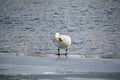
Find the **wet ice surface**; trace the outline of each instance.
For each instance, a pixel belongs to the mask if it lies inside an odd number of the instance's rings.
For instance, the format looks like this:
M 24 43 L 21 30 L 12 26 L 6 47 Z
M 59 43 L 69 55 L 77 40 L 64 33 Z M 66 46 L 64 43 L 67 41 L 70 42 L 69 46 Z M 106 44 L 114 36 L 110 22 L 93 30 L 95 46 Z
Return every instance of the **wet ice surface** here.
M 4 80 L 7 79 L 14 80 L 19 79 L 23 80 L 21 79 L 29 80 L 27 79 L 34 80 L 70 80 L 106 80 L 114 80 L 112 79 L 119 80 L 120 78 L 120 60 L 118 59 L 109 59 L 91 58 L 82 58 L 72 55 L 68 55 L 68 57 L 66 57 L 62 55 L 61 57 L 57 57 L 57 56 L 53 54 L 53 56 L 44 56 L 40 57 L 30 56 L 14 56 L 4 55 L 0 56 L 0 79 Z

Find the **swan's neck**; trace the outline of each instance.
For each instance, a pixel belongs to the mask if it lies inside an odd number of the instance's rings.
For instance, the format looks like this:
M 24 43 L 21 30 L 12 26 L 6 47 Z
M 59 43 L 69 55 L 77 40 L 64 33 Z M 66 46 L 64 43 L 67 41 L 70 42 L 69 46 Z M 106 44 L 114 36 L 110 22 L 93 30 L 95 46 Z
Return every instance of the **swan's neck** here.
M 58 40 L 59 40 L 60 36 L 61 35 L 57 32 L 55 35 L 55 39 Z

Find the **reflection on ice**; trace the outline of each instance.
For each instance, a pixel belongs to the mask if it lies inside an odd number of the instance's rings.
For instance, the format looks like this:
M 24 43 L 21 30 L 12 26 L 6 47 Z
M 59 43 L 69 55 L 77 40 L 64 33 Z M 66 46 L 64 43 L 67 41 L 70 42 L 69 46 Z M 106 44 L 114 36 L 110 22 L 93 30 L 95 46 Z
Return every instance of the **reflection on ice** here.
M 43 72 L 43 74 L 55 74 L 55 72 Z
M 117 56 L 113 54 L 84 54 L 80 53 L 72 54 L 72 53 L 67 55 L 69 56 L 67 57 L 72 58 L 100 58 L 113 59 L 120 59 L 120 55 L 117 55 Z M 30 56 L 43 57 L 54 57 L 58 56 L 54 54 L 56 53 L 50 53 L 48 54 L 44 53 L 37 52 L 33 53 L 0 53 L 0 55 L 8 55 L 21 56 Z M 61 55 L 61 57 L 65 57 L 65 55 Z

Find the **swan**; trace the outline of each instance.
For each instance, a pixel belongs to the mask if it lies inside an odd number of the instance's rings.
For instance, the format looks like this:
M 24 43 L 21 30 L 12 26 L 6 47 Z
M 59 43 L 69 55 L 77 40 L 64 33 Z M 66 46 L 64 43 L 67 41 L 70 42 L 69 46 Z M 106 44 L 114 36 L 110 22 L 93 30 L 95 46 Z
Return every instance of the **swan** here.
M 56 32 L 54 37 L 53 41 L 55 45 L 58 49 L 58 54 L 56 55 L 60 56 L 60 49 L 66 49 L 65 57 L 66 56 L 67 56 L 68 47 L 71 45 L 71 37 L 67 35 L 61 35 L 60 33 Z

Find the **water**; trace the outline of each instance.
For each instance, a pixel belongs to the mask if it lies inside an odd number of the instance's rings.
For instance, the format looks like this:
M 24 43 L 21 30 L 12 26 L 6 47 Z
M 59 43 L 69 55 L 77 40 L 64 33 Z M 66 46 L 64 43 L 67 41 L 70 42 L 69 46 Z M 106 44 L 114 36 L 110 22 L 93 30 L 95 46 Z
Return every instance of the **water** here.
M 0 52 L 32 52 L 51 53 L 55 53 L 57 48 L 54 45 L 51 39 L 52 38 L 54 37 L 54 32 L 59 32 L 63 34 L 67 34 L 71 36 L 72 40 L 72 45 L 69 49 L 70 53 L 80 53 L 91 54 L 89 53 L 96 54 L 114 54 L 112 53 L 119 54 L 120 52 L 120 23 L 119 25 L 120 19 L 120 1 L 118 0 L 108 0 L 104 1 L 98 0 L 78 0 L 74 1 L 70 0 L 56 0 L 26 0 L 22 1 L 20 0 L 0 0 L 1 1 L 0 6 L 0 12 L 1 10 L 0 17 Z
M 0 79 L 3 80 L 61 80 L 120 80 L 120 59 L 119 61 L 120 55 L 120 1 L 118 0 L 0 0 Z M 69 48 L 69 54 L 67 58 L 63 56 L 59 58 L 55 55 L 53 55 L 57 53 L 57 49 L 54 45 L 52 40 L 56 32 L 60 32 L 62 34 L 67 34 L 71 36 L 72 40 L 72 44 Z M 62 54 L 66 50 L 61 50 Z

